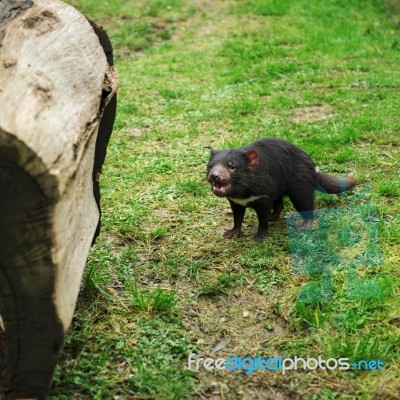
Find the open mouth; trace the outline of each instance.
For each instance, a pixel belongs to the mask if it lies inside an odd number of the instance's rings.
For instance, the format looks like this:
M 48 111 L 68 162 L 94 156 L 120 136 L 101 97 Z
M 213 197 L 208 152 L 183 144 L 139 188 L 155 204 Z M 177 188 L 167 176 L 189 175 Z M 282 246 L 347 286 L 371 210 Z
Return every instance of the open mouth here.
M 213 182 L 212 185 L 212 190 L 214 194 L 220 197 L 222 197 L 226 196 L 226 194 L 230 186 L 228 183 L 222 182 Z

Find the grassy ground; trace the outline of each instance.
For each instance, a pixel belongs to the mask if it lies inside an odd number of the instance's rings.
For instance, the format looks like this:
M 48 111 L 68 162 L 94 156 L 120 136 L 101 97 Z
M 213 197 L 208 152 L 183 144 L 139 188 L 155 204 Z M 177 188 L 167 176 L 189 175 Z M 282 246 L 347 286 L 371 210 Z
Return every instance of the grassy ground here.
M 118 0 L 103 2 L 92 0 L 71 0 L 72 4 L 106 28 L 115 47 L 116 63 L 121 80 L 117 118 L 102 178 L 103 231 L 90 255 L 76 312 L 56 373 L 49 399 L 147 399 L 151 398 L 266 399 L 400 399 L 400 307 L 399 303 L 400 217 L 399 144 L 400 75 L 399 2 L 395 0 L 192 0 Z M 332 301 L 307 303 L 297 299 L 301 287 L 316 276 L 293 275 L 286 220 L 272 224 L 269 241 L 259 244 L 252 242 L 256 221 L 251 211 L 246 217 L 243 237 L 235 240 L 223 239 L 220 234 L 232 224 L 227 201 L 213 196 L 204 178 L 208 154 L 207 145 L 223 148 L 244 144 L 267 135 L 282 137 L 307 150 L 324 172 L 352 173 L 366 182 L 360 193 L 337 200 L 318 195 L 318 209 L 376 203 L 384 264 L 373 268 L 358 268 L 359 277 L 380 283 L 381 296 L 373 298 L 348 298 L 345 270 L 334 270 Z M 193 353 L 223 357 L 269 355 L 383 360 L 385 371 L 290 371 L 285 376 L 277 371 L 245 373 L 186 370 L 188 354 Z

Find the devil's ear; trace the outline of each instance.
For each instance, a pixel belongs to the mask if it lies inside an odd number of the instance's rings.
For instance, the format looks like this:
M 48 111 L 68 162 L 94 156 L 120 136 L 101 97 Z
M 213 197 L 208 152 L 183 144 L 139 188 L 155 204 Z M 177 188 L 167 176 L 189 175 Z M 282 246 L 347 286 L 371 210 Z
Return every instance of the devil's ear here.
M 257 166 L 259 162 L 259 154 L 257 150 L 251 150 L 246 153 L 246 157 L 248 161 L 248 165 L 253 168 Z
M 218 151 L 212 146 L 205 146 L 206 149 L 207 147 L 210 151 L 211 156 L 216 155 L 214 154 Z

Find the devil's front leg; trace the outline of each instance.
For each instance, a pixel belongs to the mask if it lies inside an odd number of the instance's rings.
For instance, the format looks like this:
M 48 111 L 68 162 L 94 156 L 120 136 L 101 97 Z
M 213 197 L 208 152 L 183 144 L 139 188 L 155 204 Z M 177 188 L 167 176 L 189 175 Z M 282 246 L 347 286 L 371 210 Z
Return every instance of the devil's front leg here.
M 240 236 L 241 232 L 241 228 L 246 209 L 246 207 L 244 207 L 233 202 L 233 201 L 229 200 L 230 205 L 233 213 L 234 224 L 233 228 L 224 232 L 223 236 L 225 237 L 232 238 L 236 238 Z
M 270 218 L 272 206 L 268 200 L 266 201 L 259 201 L 251 206 L 256 212 L 258 219 L 258 228 L 257 232 L 254 237 L 255 241 L 260 241 L 268 238 L 268 222 Z

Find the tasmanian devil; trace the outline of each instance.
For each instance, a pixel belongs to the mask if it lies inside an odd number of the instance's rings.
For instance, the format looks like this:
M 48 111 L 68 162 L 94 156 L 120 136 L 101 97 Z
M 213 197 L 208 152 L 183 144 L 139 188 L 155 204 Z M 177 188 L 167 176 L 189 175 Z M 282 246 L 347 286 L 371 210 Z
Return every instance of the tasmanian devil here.
M 299 228 L 304 229 L 314 220 L 314 191 L 318 190 L 330 193 L 340 193 L 355 186 L 357 182 L 351 178 L 341 179 L 321 172 L 309 155 L 299 148 L 284 140 L 273 137 L 268 137 L 257 140 L 247 146 L 225 150 L 217 150 L 210 147 L 211 154 L 207 169 L 207 179 L 211 184 L 213 193 L 217 196 L 227 198 L 232 209 L 234 223 L 233 228 L 225 232 L 223 236 L 231 238 L 240 236 L 243 219 L 247 207 L 254 208 L 258 218 L 258 229 L 254 238 L 258 241 L 268 237 L 268 222 L 278 219 L 283 208 L 283 196 L 287 195 L 295 208 L 303 218 L 303 222 Z

